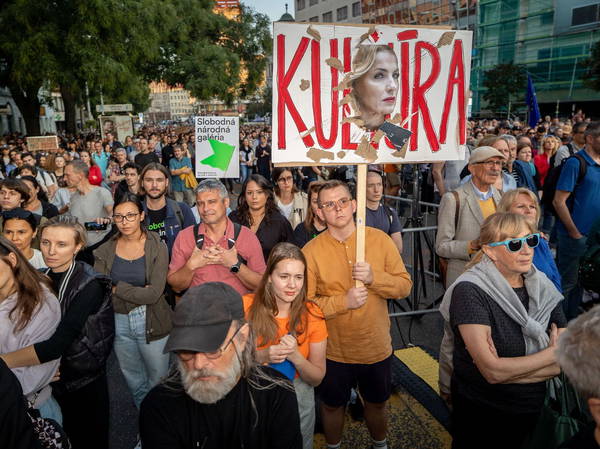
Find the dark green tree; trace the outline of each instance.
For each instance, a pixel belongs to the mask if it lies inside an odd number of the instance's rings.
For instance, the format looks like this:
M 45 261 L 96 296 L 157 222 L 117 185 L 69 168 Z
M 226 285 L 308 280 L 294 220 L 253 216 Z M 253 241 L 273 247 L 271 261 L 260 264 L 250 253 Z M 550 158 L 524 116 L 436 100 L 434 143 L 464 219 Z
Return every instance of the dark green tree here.
M 237 98 L 246 98 L 253 94 L 261 84 L 272 46 L 272 40 L 269 29 L 270 21 L 268 17 L 242 5 L 238 17 L 228 18 L 214 11 L 214 2 L 210 0 L 171 0 L 178 18 L 176 26 L 169 30 L 165 28 L 166 38 L 161 48 L 161 59 L 158 64 L 152 64 L 148 71 L 152 79 L 161 79 L 172 85 L 183 85 L 195 97 L 200 100 L 208 100 L 216 97 L 230 104 Z
M 600 40 L 591 47 L 591 53 L 590 57 L 583 61 L 582 60 L 582 65 L 586 70 L 583 76 L 584 85 L 596 91 L 600 91 Z
M 483 94 L 483 98 L 487 103 L 488 108 L 494 112 L 507 111 L 509 102 L 515 100 L 517 96 L 520 102 L 525 92 L 527 79 L 526 72 L 523 66 L 517 65 L 510 63 L 496 65 L 491 69 L 484 72 L 483 87 L 487 88 Z
M 141 111 L 148 106 L 148 82 L 153 80 L 182 85 L 200 99 L 219 98 L 230 103 L 236 98 L 244 98 L 254 93 L 261 82 L 271 46 L 268 17 L 242 6 L 239 17 L 230 19 L 214 12 L 214 0 L 54 0 L 50 2 L 34 0 L 6 0 L 0 11 L 0 86 L 8 87 L 25 119 L 28 135 L 39 134 L 39 91 L 42 86 L 59 89 L 64 100 L 67 131 L 75 131 L 75 106 L 85 103 L 85 89 L 87 84 L 91 99 L 97 99 L 102 92 L 105 101 L 132 103 Z

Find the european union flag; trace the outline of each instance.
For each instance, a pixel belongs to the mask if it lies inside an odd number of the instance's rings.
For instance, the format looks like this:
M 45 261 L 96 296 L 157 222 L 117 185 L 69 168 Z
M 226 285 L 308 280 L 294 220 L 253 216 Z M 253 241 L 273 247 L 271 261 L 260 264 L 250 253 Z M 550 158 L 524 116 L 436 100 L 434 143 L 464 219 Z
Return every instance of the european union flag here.
M 529 126 L 532 128 L 536 127 L 541 117 L 534 85 L 530 75 L 528 73 L 528 80 L 526 96 L 525 100 L 528 106 L 529 117 L 528 122 Z

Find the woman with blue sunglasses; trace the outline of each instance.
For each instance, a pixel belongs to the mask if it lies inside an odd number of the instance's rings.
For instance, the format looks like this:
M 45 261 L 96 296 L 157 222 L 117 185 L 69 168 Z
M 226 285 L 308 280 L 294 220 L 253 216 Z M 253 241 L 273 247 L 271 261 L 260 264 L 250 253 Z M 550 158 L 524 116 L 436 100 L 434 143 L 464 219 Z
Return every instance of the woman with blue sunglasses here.
M 545 398 L 546 380 L 561 373 L 554 354 L 559 333 L 566 327 L 566 319 L 560 305 L 563 297 L 550 280 L 533 265 L 534 250 L 540 245 L 541 237 L 534 225 L 521 215 L 509 213 L 495 213 L 486 219 L 482 225 L 480 237 L 481 250 L 473 259 L 468 268 L 445 293 L 440 310 L 445 320 L 445 333 L 440 352 L 440 382 L 446 381 L 449 373 L 453 422 L 453 448 L 519 448 L 535 426 Z
M 498 205 L 498 212 L 508 212 L 523 215 L 527 221 L 536 227 L 540 220 L 541 214 L 541 210 L 538 199 L 533 192 L 528 189 L 522 187 L 505 193 Z M 554 284 L 558 290 L 562 292 L 561 279 L 557 266 L 551 252 L 547 237 L 544 233 L 540 233 L 539 243 L 534 250 L 533 263 L 536 268 L 544 273 Z

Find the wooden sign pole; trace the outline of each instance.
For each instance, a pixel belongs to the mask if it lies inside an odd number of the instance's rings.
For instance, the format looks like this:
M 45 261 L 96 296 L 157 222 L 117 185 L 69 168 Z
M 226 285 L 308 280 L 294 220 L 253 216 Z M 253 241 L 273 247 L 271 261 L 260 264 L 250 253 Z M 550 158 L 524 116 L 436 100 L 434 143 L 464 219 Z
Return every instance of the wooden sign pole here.
M 357 202 L 356 219 L 356 262 L 365 262 L 365 234 L 366 212 L 366 192 L 367 164 L 357 164 L 357 175 L 356 198 Z M 357 280 L 355 285 L 358 287 L 362 287 L 363 283 Z

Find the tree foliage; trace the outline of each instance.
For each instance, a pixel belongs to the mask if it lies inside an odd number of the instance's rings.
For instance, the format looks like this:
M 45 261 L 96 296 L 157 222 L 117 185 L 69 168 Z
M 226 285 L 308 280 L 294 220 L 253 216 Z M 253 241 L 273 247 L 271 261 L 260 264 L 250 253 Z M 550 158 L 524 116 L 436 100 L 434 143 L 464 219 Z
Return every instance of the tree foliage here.
M 582 64 L 586 70 L 585 74 L 583 75 L 583 79 L 584 85 L 596 91 L 600 91 L 600 40 L 593 45 L 591 49 L 591 53 L 590 57 L 583 61 Z
M 29 135 L 39 133 L 39 103 L 37 94 L 42 86 L 59 89 L 63 97 L 68 131 L 75 131 L 75 106 L 85 102 L 85 89 L 87 84 L 93 106 L 102 94 L 105 102 L 133 103 L 138 111 L 148 107 L 148 82 L 163 80 L 172 85 L 181 84 L 199 99 L 219 98 L 230 103 L 236 98 L 243 98 L 255 92 L 261 81 L 271 48 L 268 18 L 243 6 L 238 19 L 229 19 L 213 11 L 214 0 L 7 0 L 0 11 L 0 21 L 3 31 L 0 35 L 0 86 L 8 86 L 24 117 Z
M 484 72 L 483 87 L 487 88 L 483 94 L 483 98 L 487 103 L 489 109 L 495 112 L 508 110 L 509 102 L 514 100 L 514 97 L 525 95 L 527 78 L 524 67 L 510 63 L 506 63 L 497 65 L 491 69 Z
M 254 93 L 262 80 L 267 61 L 267 57 L 271 52 L 271 36 L 269 32 L 270 21 L 267 16 L 258 13 L 242 5 L 239 17 L 233 20 L 213 11 L 213 2 L 208 0 L 177 0 L 172 3 L 178 20 L 177 25 L 170 30 L 161 49 L 160 61 L 151 65 L 148 71 L 152 79 L 161 79 L 172 85 L 181 84 L 200 100 L 207 100 L 216 97 L 231 104 L 235 98 L 245 98 Z

